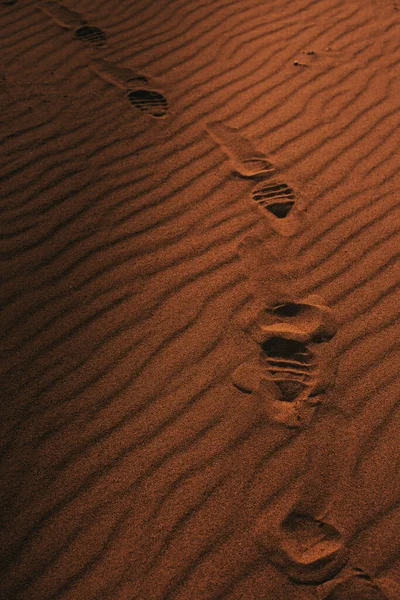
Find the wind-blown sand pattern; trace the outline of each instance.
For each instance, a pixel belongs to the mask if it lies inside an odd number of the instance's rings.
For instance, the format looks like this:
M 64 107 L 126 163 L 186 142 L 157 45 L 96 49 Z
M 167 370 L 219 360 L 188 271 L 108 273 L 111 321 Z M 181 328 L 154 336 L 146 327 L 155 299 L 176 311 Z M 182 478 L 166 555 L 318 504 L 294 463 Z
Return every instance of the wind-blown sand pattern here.
M 399 168 L 400 14 L 393 1 L 327 0 L 114 1 L 66 0 L 61 5 L 87 22 L 61 25 L 31 2 L 0 2 L 1 48 L 0 60 L 1 170 L 1 495 L 2 527 L 0 597 L 12 600 L 301 600 L 324 597 L 336 600 L 369 593 L 373 583 L 350 570 L 362 569 L 390 600 L 400 598 L 399 357 Z M 338 371 L 306 427 L 293 428 L 270 421 L 257 397 L 232 385 L 233 373 L 261 349 L 253 334 L 266 305 L 286 320 L 293 302 L 309 324 L 324 310 L 335 318 L 335 336 L 314 346 L 332 353 Z M 280 220 L 253 199 L 253 190 L 272 181 L 288 186 L 301 204 L 302 226 L 288 237 L 273 226 Z M 248 147 L 239 145 L 230 154 L 207 131 L 206 123 L 222 123 L 251 144 L 258 158 L 275 168 L 238 174 L 233 158 Z M 296 563 L 310 563 L 323 546 L 348 563 L 330 580 L 301 583 Z M 149 84 L 127 91 L 95 74 L 90 66 L 96 58 L 149 77 Z M 271 257 L 253 284 L 240 250 L 246 238 L 260 241 Z M 160 93 L 168 104 L 163 119 L 133 107 L 127 96 L 138 89 Z M 86 24 L 105 33 L 102 47 L 74 39 L 74 32 Z M 315 359 L 304 361 L 304 372 L 311 374 Z M 277 541 L 270 554 L 265 550 L 276 533 Z M 152 80 L 166 82 L 161 92 Z

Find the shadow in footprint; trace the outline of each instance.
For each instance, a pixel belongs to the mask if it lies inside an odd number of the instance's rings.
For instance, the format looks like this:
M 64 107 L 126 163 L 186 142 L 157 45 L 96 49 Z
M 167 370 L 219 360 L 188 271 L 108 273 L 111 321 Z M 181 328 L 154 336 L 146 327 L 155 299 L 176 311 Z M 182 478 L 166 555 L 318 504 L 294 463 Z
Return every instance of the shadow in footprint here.
M 74 38 L 80 41 L 93 46 L 100 47 L 105 45 L 107 41 L 108 35 L 102 30 L 100 28 L 88 25 L 84 25 L 74 30 Z
M 303 221 L 303 212 L 300 211 L 296 202 L 296 198 L 293 189 L 285 183 L 269 182 L 255 188 L 252 193 L 252 197 L 263 211 L 264 215 L 267 216 L 273 229 L 282 235 L 288 237 L 295 235 L 301 226 Z
M 270 212 L 276 217 L 281 219 L 287 217 L 295 202 L 291 201 L 287 201 L 289 202 L 284 202 L 268 204 L 265 208 Z
M 166 98 L 160 93 L 150 90 L 137 89 L 129 93 L 128 96 L 129 101 L 137 108 L 143 112 L 147 113 L 154 117 L 162 117 L 167 113 L 168 105 Z
M 337 331 L 337 323 L 332 309 L 327 306 L 324 299 L 318 295 L 311 295 L 297 301 L 285 302 L 281 304 L 277 304 L 267 309 L 267 313 L 285 323 L 289 324 L 296 329 L 305 332 L 308 336 L 310 341 L 317 343 L 326 342 L 333 338 Z

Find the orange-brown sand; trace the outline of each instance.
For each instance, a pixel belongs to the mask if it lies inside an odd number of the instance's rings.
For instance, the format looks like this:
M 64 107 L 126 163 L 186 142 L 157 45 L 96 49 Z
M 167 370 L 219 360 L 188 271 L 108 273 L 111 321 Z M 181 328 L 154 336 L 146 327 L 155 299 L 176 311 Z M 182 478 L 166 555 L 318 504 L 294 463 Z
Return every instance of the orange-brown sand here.
M 400 5 L 393 0 L 69 0 L 57 1 L 1 0 L 0 4 L 1 240 L 1 415 L 0 500 L 2 520 L 0 598 L 13 600 L 400 600 L 399 356 L 400 141 Z

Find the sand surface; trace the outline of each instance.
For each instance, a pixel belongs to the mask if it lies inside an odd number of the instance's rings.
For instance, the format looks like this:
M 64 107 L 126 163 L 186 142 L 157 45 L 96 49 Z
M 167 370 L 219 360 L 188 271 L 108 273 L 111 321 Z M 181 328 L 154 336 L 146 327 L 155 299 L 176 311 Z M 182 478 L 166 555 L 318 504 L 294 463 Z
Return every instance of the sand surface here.
M 290 600 L 381 598 L 346 589 L 357 568 L 368 573 L 388 600 L 400 599 L 399 357 L 400 141 L 400 6 L 391 0 L 68 0 L 64 2 L 0 1 L 1 241 L 1 357 L 0 486 L 2 523 L 0 597 L 9 600 Z M 298 581 L 309 576 L 303 562 L 318 560 L 325 552 L 335 557 L 325 581 Z M 295 380 L 276 383 L 285 368 Z M 335 573 L 342 583 L 330 591 Z

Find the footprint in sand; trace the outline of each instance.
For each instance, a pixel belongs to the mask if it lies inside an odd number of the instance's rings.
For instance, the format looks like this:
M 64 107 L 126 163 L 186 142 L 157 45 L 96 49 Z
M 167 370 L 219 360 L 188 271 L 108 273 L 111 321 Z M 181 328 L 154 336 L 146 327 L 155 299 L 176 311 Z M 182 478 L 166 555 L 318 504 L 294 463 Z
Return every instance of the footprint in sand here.
M 345 568 L 335 577 L 331 580 L 317 587 L 316 591 L 318 600 L 388 600 L 388 597 L 366 572 L 359 568 L 349 567 Z
M 104 46 L 108 37 L 106 33 L 97 27 L 92 26 L 88 24 L 81 14 L 68 8 L 63 5 L 53 1 L 41 1 L 36 4 L 36 7 L 41 10 L 60 26 L 66 29 L 74 31 L 74 38 L 80 41 L 96 47 Z
M 147 77 L 128 68 L 119 66 L 112 62 L 105 59 L 93 59 L 89 64 L 89 68 L 104 80 L 109 83 L 123 90 L 130 90 L 139 88 L 148 85 L 149 82 Z
M 254 531 L 256 540 L 269 562 L 282 569 L 288 577 L 297 582 L 306 584 L 317 583 L 322 583 L 335 577 L 347 563 L 349 554 L 340 533 L 333 525 L 307 514 L 300 514 L 293 512 L 286 516 L 284 520 L 279 523 L 273 523 L 271 518 L 263 515 L 257 523 Z
M 286 301 L 264 308 L 259 315 L 250 335 L 260 348 L 258 354 L 238 367 L 232 374 L 232 382 L 241 392 L 253 394 L 257 397 L 270 421 L 291 428 L 304 428 L 311 422 L 317 406 L 322 402 L 319 396 L 332 386 L 336 376 L 336 362 L 331 351 L 321 344 L 330 340 L 335 335 L 337 328 L 333 313 L 319 296 L 310 296 L 303 299 Z
M 129 102 L 143 112 L 158 118 L 165 116 L 168 109 L 168 102 L 162 94 L 153 90 L 143 89 L 143 86 L 148 85 L 148 79 L 145 75 L 136 73 L 128 68 L 124 68 L 104 59 L 95 59 L 88 65 L 92 70 L 109 83 L 129 92 L 128 97 Z M 36 4 L 37 8 L 41 10 L 62 27 L 69 30 L 73 30 L 75 39 L 91 46 L 101 47 L 106 44 L 108 36 L 104 31 L 97 27 L 89 25 L 86 20 L 82 18 L 81 14 L 53 1 L 41 1 Z
M 168 108 L 168 102 L 160 92 L 143 88 L 149 84 L 149 80 L 146 75 L 139 73 L 125 67 L 120 67 L 114 63 L 103 59 L 94 59 L 89 65 L 90 69 L 107 82 L 123 90 L 129 91 L 127 96 L 132 105 L 151 116 L 159 118 L 166 115 Z
M 274 230 L 284 237 L 290 237 L 296 234 L 303 225 L 305 220 L 305 212 L 299 197 L 287 183 L 272 181 L 265 181 L 258 184 L 252 192 L 252 198 L 265 216 Z M 276 171 L 275 167 L 269 162 L 264 154 L 254 147 L 252 143 L 235 129 L 219 121 L 212 123 L 207 123 L 206 128 L 211 137 L 219 144 L 221 148 L 230 159 L 234 170 L 242 177 L 257 179 L 267 179 Z
M 102 47 L 106 44 L 108 36 L 104 31 L 97 27 L 88 25 L 84 25 L 74 30 L 74 38 L 89 45 L 98 47 Z
M 162 117 L 167 113 L 168 105 L 166 98 L 158 92 L 152 90 L 138 89 L 129 93 L 128 96 L 129 101 L 137 108 L 143 112 L 147 113 L 154 117 Z
M 234 169 L 240 176 L 248 178 L 264 178 L 269 176 L 275 171 L 275 167 L 267 160 L 265 155 L 254 147 L 250 141 L 239 133 L 237 129 L 230 127 L 219 121 L 211 123 L 206 123 L 206 129 L 210 135 L 230 159 Z
M 305 216 L 304 209 L 301 205 L 292 188 L 285 183 L 270 181 L 257 186 L 252 193 L 252 197 L 269 221 L 273 229 L 283 236 L 290 237 L 296 234 L 303 225 L 305 220 Z

